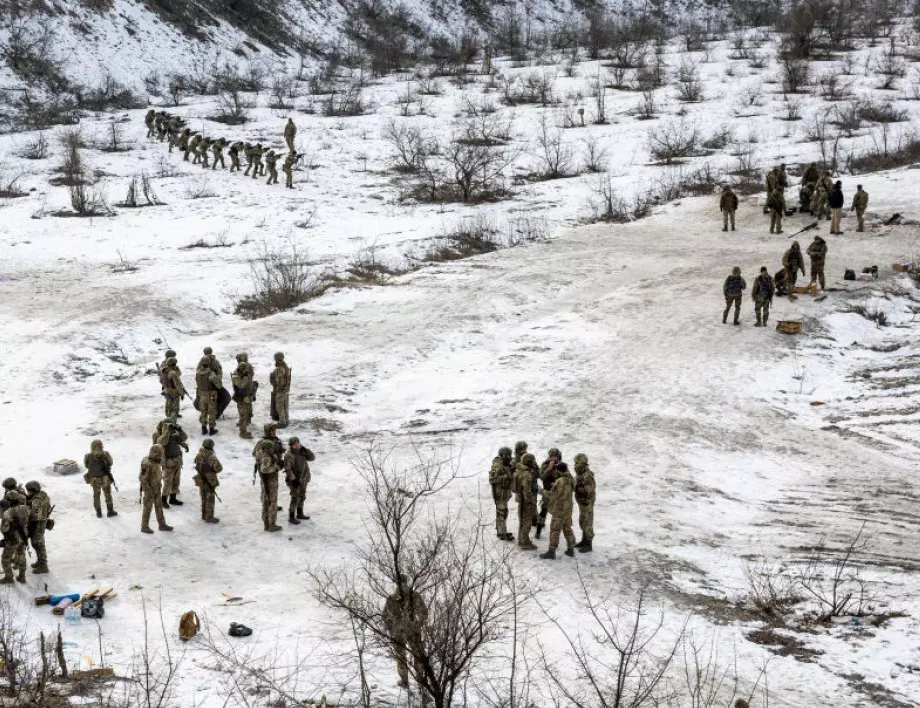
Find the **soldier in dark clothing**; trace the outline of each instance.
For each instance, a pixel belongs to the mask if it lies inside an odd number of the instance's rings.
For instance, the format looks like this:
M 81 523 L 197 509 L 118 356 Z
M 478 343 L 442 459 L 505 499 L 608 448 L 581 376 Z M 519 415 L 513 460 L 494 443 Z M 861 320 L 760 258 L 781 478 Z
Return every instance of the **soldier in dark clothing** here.
M 746 288 L 746 282 L 741 276 L 741 268 L 736 266 L 731 273 L 726 279 L 723 286 L 723 294 L 725 298 L 726 306 L 723 312 L 723 324 L 727 322 L 728 314 L 734 304 L 734 325 L 740 325 L 739 316 L 742 297 L 742 293 Z

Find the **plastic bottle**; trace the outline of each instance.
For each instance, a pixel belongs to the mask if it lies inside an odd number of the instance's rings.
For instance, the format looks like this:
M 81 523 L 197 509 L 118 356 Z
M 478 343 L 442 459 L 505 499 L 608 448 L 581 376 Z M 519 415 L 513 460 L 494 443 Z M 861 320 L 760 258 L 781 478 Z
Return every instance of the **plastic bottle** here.
M 66 623 L 72 625 L 80 623 L 81 618 L 80 609 L 75 607 L 70 606 L 65 609 L 64 614 L 64 618 Z

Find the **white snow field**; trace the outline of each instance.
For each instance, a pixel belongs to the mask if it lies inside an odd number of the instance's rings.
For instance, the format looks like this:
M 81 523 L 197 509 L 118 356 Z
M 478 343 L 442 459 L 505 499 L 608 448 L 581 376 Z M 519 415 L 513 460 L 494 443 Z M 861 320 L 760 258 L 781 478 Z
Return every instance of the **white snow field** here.
M 69 660 L 84 667 L 105 664 L 128 676 L 143 640 L 145 609 L 160 651 L 159 611 L 173 652 L 182 655 L 171 706 L 221 706 L 222 670 L 195 640 L 183 646 L 174 633 L 182 612 L 195 609 L 218 632 L 237 620 L 256 630 L 240 647 L 308 664 L 298 682 L 332 698 L 347 674 L 341 659 L 350 647 L 342 618 L 318 606 L 306 570 L 350 565 L 365 537 L 366 499 L 352 464 L 374 442 L 407 457 L 417 445 L 425 454 L 453 455 L 463 475 L 436 502 L 437 509 L 492 523 L 487 471 L 498 447 L 526 439 L 540 461 L 549 447 L 587 454 L 598 481 L 594 553 L 547 562 L 522 551 L 513 557 L 521 579 L 538 590 L 540 605 L 571 629 L 591 630 L 578 601 L 580 572 L 592 591 L 629 605 L 645 582 L 665 617 L 663 642 L 685 627 L 711 642 L 757 706 L 920 706 L 920 518 L 914 481 L 920 450 L 916 285 L 890 264 L 916 258 L 918 226 L 881 224 L 893 212 L 917 216 L 916 172 L 907 169 L 862 176 L 841 174 L 848 205 L 858 181 L 870 193 L 868 231 L 856 234 L 854 217 L 844 218 L 842 236 L 827 236 L 827 222 L 801 237 L 803 250 L 816 232 L 828 239 L 827 297 L 776 298 L 769 329 L 753 328 L 753 303 L 745 296 L 742 326 L 721 325 L 723 279 L 738 264 L 750 286 L 761 265 L 777 271 L 790 234 L 810 222 L 802 214 L 788 218 L 783 235 L 770 235 L 758 196 L 742 199 L 736 232 L 722 233 L 717 194 L 659 205 L 650 218 L 623 225 L 578 225 L 592 210 L 594 175 L 539 182 L 509 180 L 512 199 L 478 207 L 407 203 L 380 130 L 406 83 L 391 77 L 366 89 L 377 112 L 348 119 L 293 112 L 312 170 L 297 170 L 295 190 L 185 164 L 162 143 L 144 140 L 143 111 L 126 111 L 121 128 L 133 149 L 118 153 L 84 150 L 113 203 L 121 199 L 131 175 L 147 173 L 164 205 L 86 219 L 52 216 L 68 204 L 67 189 L 48 184 L 61 157 L 54 132 L 51 157 L 30 162 L 18 155 L 35 133 L 0 136 L 0 162 L 29 194 L 0 202 L 0 453 L 5 475 L 39 480 L 52 497 L 57 526 L 48 536 L 50 573 L 0 590 L 30 632 L 63 626 Z M 190 460 L 201 443 L 196 414 L 185 400 L 182 422 L 191 439 L 182 482 L 185 506 L 166 512 L 173 534 L 141 535 L 136 472 L 163 410 L 154 368 L 168 346 L 176 350 L 188 389 L 203 346 L 213 346 L 228 379 L 237 352 L 247 351 L 261 385 L 253 432 L 267 419 L 271 354 L 281 349 L 293 371 L 290 427 L 317 455 L 307 499 L 308 522 L 263 534 L 249 442 L 236 436 L 234 406 L 220 423 L 215 449 L 223 464 L 217 526 L 200 522 Z M 672 88 L 661 89 L 661 119 L 639 122 L 631 113 L 641 95 L 610 90 L 610 124 L 563 131 L 573 149 L 591 134 L 607 152 L 612 182 L 628 203 L 660 177 L 710 162 L 715 170 L 735 168 L 734 148 L 752 148 L 759 167 L 817 159 L 819 145 L 801 139 L 830 103 L 803 95 L 801 122 L 780 121 L 784 98 L 763 80 L 777 69 L 750 70 L 722 42 L 702 68 L 707 102 L 687 105 L 684 119 L 708 134 L 725 125 L 736 135 L 726 148 L 673 169 L 650 165 L 645 135 L 654 124 L 679 119 Z M 295 243 L 322 271 L 338 273 L 368 250 L 393 267 L 407 267 L 432 239 L 479 213 L 503 231 L 534 224 L 550 238 L 456 262 L 426 264 L 381 286 L 336 289 L 287 313 L 249 322 L 231 314 L 234 296 L 250 291 L 248 262 L 260 247 Z M 794 646 L 753 642 L 747 635 L 766 626 L 745 606 L 750 563 L 796 564 L 821 542 L 843 548 L 863 527 L 869 543 L 857 562 L 872 594 L 871 618 L 795 631 L 813 604 L 806 600 L 775 634 Z M 61 457 L 80 461 L 98 436 L 115 458 L 117 519 L 96 519 L 82 477 L 55 477 L 50 466 Z M 230 128 L 206 119 L 216 111 L 210 98 L 194 98 L 176 110 L 197 130 L 279 146 L 286 112 L 267 109 L 264 95 L 251 123 Z M 31 600 L 44 592 L 84 592 L 100 584 L 119 590 L 101 622 L 66 625 Z M 524 152 L 514 166 L 518 176 L 534 170 L 533 147 L 541 116 L 559 122 L 564 106 L 504 108 Z M 444 95 L 428 97 L 424 116 L 397 117 L 447 137 L 464 93 L 444 80 Z M 552 66 L 501 69 L 509 73 L 554 72 L 558 95 L 574 107 L 593 104 L 576 96 L 597 72 L 597 63 L 582 62 L 571 79 Z M 369 667 L 379 696 L 406 706 L 391 660 L 376 656 Z M 535 636 L 551 658 L 565 653 L 559 636 L 535 604 L 528 609 Z M 870 147 L 880 128 L 869 124 L 841 140 L 842 155 Z M 88 143 L 106 140 L 110 116 L 86 116 L 79 127 Z M 843 269 L 879 265 L 879 281 L 843 281 Z M 871 73 L 851 77 L 856 93 L 879 100 Z M 783 336 L 771 324 L 803 317 L 803 334 Z M 853 310 L 856 306 L 888 316 L 883 328 Z M 747 85 L 761 87 L 746 111 L 738 104 Z M 225 609 L 222 591 L 252 602 Z M 179 250 L 201 239 L 226 248 Z M 916 116 L 918 103 L 898 100 L 898 107 Z M 683 54 L 673 45 L 668 58 L 673 71 Z M 481 100 L 482 84 L 464 89 Z

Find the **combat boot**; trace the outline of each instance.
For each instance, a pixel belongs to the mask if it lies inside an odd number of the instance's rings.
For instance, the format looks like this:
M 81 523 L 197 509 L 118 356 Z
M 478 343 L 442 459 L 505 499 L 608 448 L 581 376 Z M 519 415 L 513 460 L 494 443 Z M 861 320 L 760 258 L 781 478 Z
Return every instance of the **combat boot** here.
M 310 516 L 304 514 L 303 509 L 303 505 L 299 505 L 297 510 L 296 517 L 301 520 L 309 520 Z
M 219 523 L 219 518 L 215 517 L 210 517 L 203 520 L 207 523 L 216 524 L 214 523 Z
M 108 508 L 106 516 L 110 518 L 117 516 L 118 516 L 118 514 L 112 507 Z
M 584 546 L 586 542 L 586 540 L 583 535 L 582 538 L 575 546 L 575 547 L 580 549 L 580 548 Z
M 538 556 L 542 559 L 551 559 L 551 560 L 556 558 L 555 549 L 550 548 L 545 552 Z
M 763 327 L 762 322 L 760 318 L 758 318 L 754 326 L 757 327 Z
M 271 532 L 277 532 L 282 530 L 282 527 L 277 525 L 271 525 L 267 527 L 266 526 L 266 531 Z
M 178 499 L 176 494 L 171 494 L 169 497 L 169 504 L 176 506 L 181 506 L 185 503 Z
M 538 548 L 535 544 L 531 543 L 526 543 L 528 544 L 523 544 L 519 545 L 519 548 L 526 551 L 535 550 Z
M 202 435 L 207 435 L 208 433 L 208 429 L 206 425 L 202 425 L 201 427 L 201 431 Z
M 540 539 L 541 537 L 541 533 L 544 525 L 538 523 L 536 526 L 535 538 Z
M 212 427 L 211 427 L 208 432 L 211 436 L 218 434 L 219 431 L 216 428 Z
M 163 509 L 170 509 L 169 498 L 165 495 L 161 497 L 161 501 Z
M 295 525 L 299 525 L 300 521 L 296 518 L 294 513 L 290 511 L 288 522 L 291 524 Z
M 583 546 L 579 548 L 579 553 L 587 553 L 592 552 L 593 548 L 592 547 L 592 540 L 587 540 Z
M 2 578 L 0 578 L 0 584 L 10 584 L 14 583 L 14 577 L 10 574 L 11 575 L 6 575 Z
M 43 564 L 33 567 L 33 574 L 45 574 L 49 572 L 47 564 Z
M 573 557 L 574 557 L 574 547 L 568 547 L 565 552 L 564 552 L 566 556 Z
M 252 433 L 247 430 L 241 430 L 239 434 L 239 437 L 243 439 L 252 439 L 253 437 Z
M 508 541 L 514 541 L 515 536 L 511 533 L 507 533 L 503 535 L 503 540 Z
M 168 525 L 168 524 L 163 523 L 165 524 L 160 524 L 159 523 L 158 528 L 160 531 L 169 532 L 173 531 L 173 527 Z
M 147 527 L 142 527 L 141 530 L 142 533 L 151 534 L 155 533 L 154 532 L 151 528 Z
M 25 568 L 21 568 L 19 571 L 18 575 L 16 577 L 16 581 L 17 581 L 21 583 L 25 583 L 26 581 L 26 573 Z
M 97 518 L 102 518 L 102 514 L 101 509 L 96 508 L 96 514 Z

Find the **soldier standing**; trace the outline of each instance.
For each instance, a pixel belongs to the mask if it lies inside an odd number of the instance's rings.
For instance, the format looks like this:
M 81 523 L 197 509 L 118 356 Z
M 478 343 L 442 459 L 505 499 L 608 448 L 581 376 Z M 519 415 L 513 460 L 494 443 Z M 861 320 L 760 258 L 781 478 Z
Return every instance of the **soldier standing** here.
M 821 291 L 825 290 L 825 279 L 824 268 L 827 251 L 827 246 L 825 240 L 817 235 L 806 251 L 810 258 L 811 264 L 811 282 L 816 282 L 820 283 Z
M 512 449 L 503 446 L 498 452 L 498 456 L 493 459 L 489 474 L 489 480 L 496 509 L 496 517 L 495 526 L 498 539 L 510 541 L 514 539 L 514 535 L 507 531 L 508 501 L 511 497 L 514 478 L 514 472 L 511 466 L 512 456 Z
M 179 151 L 183 152 L 184 158 L 186 161 L 187 159 L 189 143 L 191 136 L 191 130 L 186 127 L 180 133 L 177 139 L 177 146 Z
M 270 375 L 270 381 L 273 391 L 272 395 L 274 403 L 275 415 L 271 416 L 278 422 L 278 428 L 286 428 L 289 424 L 289 395 L 291 383 L 291 370 L 284 361 L 284 355 L 281 351 L 274 354 L 275 368 Z
M 198 145 L 201 140 L 201 136 L 197 133 L 185 142 L 184 151 L 184 161 L 189 161 L 189 154 L 197 155 L 197 151 Z
M 220 138 L 211 145 L 212 157 L 212 171 L 216 169 L 219 160 L 222 169 L 226 169 L 226 166 L 223 154 L 223 150 L 227 142 L 224 138 Z
M 383 613 L 384 621 L 390 640 L 399 678 L 399 687 L 409 688 L 408 656 L 411 652 L 416 676 L 422 675 L 423 669 L 419 660 L 423 649 L 423 630 L 427 617 L 427 608 L 420 595 L 404 582 L 387 598 Z
M 197 156 L 202 164 L 202 168 L 205 169 L 209 168 L 208 153 L 211 148 L 213 141 L 209 138 L 205 137 L 199 142 Z
M 572 522 L 574 482 L 566 464 L 559 461 L 554 468 L 556 477 L 551 489 L 544 488 L 543 493 L 544 499 L 548 500 L 552 517 L 549 540 L 549 549 L 544 553 L 539 555 L 541 559 L 556 559 L 555 551 L 558 546 L 560 533 L 564 534 L 567 544 L 566 556 L 574 556 L 575 537 L 572 528 Z
M 588 465 L 588 457 L 580 452 L 574 459 L 574 468 L 576 474 L 574 488 L 574 496 L 579 509 L 579 525 L 582 535 L 582 539 L 576 546 L 582 554 L 593 550 L 592 544 L 594 535 L 593 523 L 594 507 L 596 496 L 596 488 L 594 476 Z
M 2 486 L 4 490 L 4 494 L 10 491 L 17 491 L 25 497 L 25 490 L 22 486 L 18 484 L 15 478 L 9 477 L 3 480 Z
M 100 494 L 104 493 L 107 509 L 107 517 L 113 517 L 118 515 L 114 509 L 111 488 L 113 480 L 111 471 L 113 464 L 112 456 L 103 449 L 103 442 L 97 439 L 91 442 L 91 451 L 84 456 L 84 467 L 88 470 L 83 479 L 93 488 L 93 502 L 97 518 L 102 518 Z
M 253 171 L 252 174 L 253 180 L 259 176 L 264 175 L 264 167 L 262 161 L 262 157 L 264 150 L 260 142 L 251 149 Z
M 777 187 L 778 179 L 777 169 L 775 166 L 767 173 L 765 181 L 766 189 L 766 195 L 767 199 L 763 210 L 765 214 L 770 213 L 770 208 L 769 204 L 773 194 Z
M 289 118 L 284 130 L 284 139 L 290 152 L 294 152 L 294 141 L 296 136 L 297 130 L 296 126 L 291 118 Z
M 755 303 L 756 327 L 766 326 L 768 320 L 770 308 L 775 290 L 774 282 L 767 269 L 766 266 L 762 266 L 759 274 L 755 280 L 752 287 L 752 295 Z
M 171 349 L 167 349 L 164 355 L 164 360 L 156 365 L 157 373 L 161 386 L 161 392 L 165 387 L 164 375 L 168 365 L 168 360 L 177 356 L 176 352 Z
M 253 456 L 256 460 L 256 471 L 259 475 L 261 483 L 262 518 L 264 526 L 264 530 L 268 532 L 276 532 L 283 529 L 276 522 L 277 512 L 278 476 L 279 470 L 284 466 L 283 459 L 284 452 L 282 443 L 277 437 L 277 424 L 267 422 L 264 426 L 264 437 L 258 441 L 253 451 Z
M 556 477 L 555 467 L 561 460 L 561 451 L 557 448 L 551 448 L 548 453 L 547 458 L 540 466 L 540 477 L 544 490 L 551 490 Z M 541 499 L 541 506 L 539 516 L 537 520 L 537 530 L 535 536 L 539 540 L 547 516 L 549 512 L 549 503 L 547 498 Z
M 149 524 L 151 510 L 155 511 L 159 530 L 166 532 L 172 531 L 173 527 L 167 525 L 164 517 L 162 501 L 162 488 L 163 472 L 161 463 L 163 459 L 163 449 L 161 445 L 155 443 L 150 449 L 147 457 L 143 458 L 140 467 L 139 481 L 142 494 L 142 521 L 141 532 L 149 534 L 154 533 Z
M 732 231 L 735 231 L 735 213 L 738 207 L 738 198 L 729 185 L 725 185 L 720 200 L 720 207 L 723 217 L 723 227 L 722 231 L 727 231 L 730 222 Z
M 804 260 L 799 244 L 796 240 L 783 256 L 782 261 L 784 268 L 784 286 L 789 294 L 790 298 L 793 298 L 795 285 L 798 271 L 805 275 Z
M 195 458 L 194 463 L 197 474 L 195 475 L 194 482 L 199 488 L 201 500 L 201 518 L 207 523 L 218 523 L 220 519 L 214 516 L 214 510 L 216 495 L 216 489 L 219 485 L 218 475 L 222 470 L 222 466 L 214 452 L 214 441 L 209 438 L 203 441 L 201 448 Z
M 267 164 L 269 174 L 267 182 L 268 185 L 277 184 L 278 180 L 277 167 L 277 162 L 279 157 L 273 150 L 269 150 L 266 156 L 266 166 Z
M 291 437 L 288 442 L 290 448 L 285 454 L 283 459 L 287 485 L 291 495 L 289 510 L 289 523 L 296 525 L 302 520 L 309 520 L 310 517 L 304 514 L 304 505 L 307 486 L 311 480 L 310 469 L 308 463 L 315 460 L 315 456 L 310 449 L 303 447 L 297 437 Z
M 727 323 L 727 318 L 733 304 L 734 306 L 734 316 L 733 325 L 740 325 L 739 316 L 742 297 L 742 293 L 746 288 L 746 283 L 742 277 L 740 267 L 735 266 L 724 282 L 723 287 L 723 293 L 726 305 L 723 314 L 723 324 Z
M 239 171 L 241 170 L 241 165 L 239 157 L 239 152 L 242 148 L 242 143 L 238 141 L 231 144 L 228 151 L 231 161 L 230 172 Z
M 180 401 L 187 394 L 181 379 L 181 374 L 177 365 L 177 360 L 174 356 L 166 359 L 166 367 L 162 374 L 163 386 L 163 391 L 165 398 L 165 409 L 167 418 L 176 418 L 180 417 Z
M 188 436 L 173 418 L 166 418 L 158 425 L 153 437 L 153 442 L 163 447 L 164 455 L 163 469 L 164 473 L 162 493 L 162 504 L 165 509 L 169 509 L 171 505 L 182 506 L 183 502 L 177 498 L 179 492 L 181 472 L 183 461 L 183 451 L 188 452 L 189 448 L 187 442 Z
M 539 470 L 533 455 L 529 453 L 525 453 L 516 467 L 516 481 L 519 518 L 518 546 L 523 550 L 534 550 L 538 547 L 532 543 L 529 535 L 536 512 L 536 487 Z
M 25 486 L 26 490 L 27 504 L 30 516 L 29 525 L 29 538 L 37 556 L 36 562 L 31 565 L 33 574 L 44 574 L 49 572 L 47 561 L 47 556 L 44 535 L 49 523 L 49 517 L 52 510 L 52 506 L 48 494 L 42 490 L 39 481 L 30 481 Z
M 196 371 L 196 381 L 198 408 L 200 413 L 199 420 L 201 427 L 202 435 L 217 435 L 216 422 L 218 393 L 222 387 L 222 369 L 217 359 L 213 355 L 211 347 L 205 347 L 203 351 L 204 355 L 199 362 Z
M 4 575 L 0 580 L 0 584 L 10 584 L 14 582 L 14 570 L 17 571 L 15 580 L 22 583 L 26 583 L 26 554 L 28 539 L 29 512 L 25 505 L 25 496 L 14 489 L 6 493 L 2 502 L 4 509 L 0 518 L 0 530 L 3 536 L 3 549 L 0 561 Z
M 783 232 L 782 227 L 782 221 L 785 214 L 786 205 L 783 190 L 778 187 L 772 193 L 768 202 L 771 214 L 770 233 L 775 233 L 779 234 Z
M 844 196 L 842 190 L 842 182 L 839 180 L 834 183 L 833 187 L 828 196 L 828 202 L 831 212 L 830 234 L 841 235 L 840 225 L 844 203 Z
M 243 145 L 244 156 L 247 163 L 246 168 L 244 172 L 244 176 L 249 176 L 251 170 L 253 165 L 253 152 L 254 146 L 248 142 Z
M 290 188 L 293 189 L 293 166 L 296 160 L 297 155 L 294 151 L 290 151 L 287 155 L 283 164 L 283 170 L 286 176 L 286 188 Z
M 231 376 L 234 389 L 233 399 L 237 402 L 239 434 L 242 439 L 251 439 L 253 435 L 249 432 L 252 416 L 252 404 L 255 399 L 258 383 L 254 379 L 254 369 L 248 361 L 248 356 L 245 352 L 237 355 L 238 366 Z
M 155 125 L 156 113 L 154 109 L 149 109 L 145 117 L 145 123 L 148 129 L 147 138 L 153 138 L 155 135 Z
M 853 197 L 851 209 L 855 210 L 858 221 L 857 232 L 864 232 L 864 214 L 868 204 L 868 194 L 863 189 L 862 185 L 857 185 L 857 191 Z

